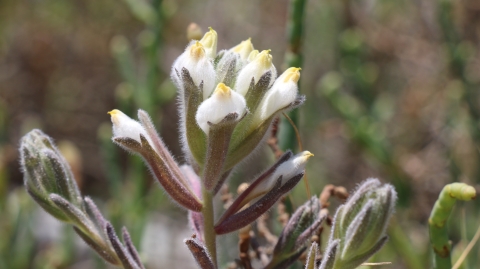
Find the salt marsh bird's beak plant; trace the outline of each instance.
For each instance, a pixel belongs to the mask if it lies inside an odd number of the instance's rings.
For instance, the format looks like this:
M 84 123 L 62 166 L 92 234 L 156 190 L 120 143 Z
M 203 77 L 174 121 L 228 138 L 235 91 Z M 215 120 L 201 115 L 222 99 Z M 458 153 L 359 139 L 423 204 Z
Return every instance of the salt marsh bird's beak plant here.
M 109 112 L 113 126 L 113 142 L 124 149 L 141 157 L 164 190 L 177 205 L 188 210 L 194 236 L 184 241 L 201 268 L 219 268 L 217 261 L 217 236 L 237 231 L 249 225 L 270 209 L 278 200 L 296 186 L 305 173 L 305 166 L 312 153 L 305 151 L 297 154 L 287 151 L 269 168 L 252 180 L 246 179 L 249 184 L 229 205 L 224 212 L 214 212 L 213 199 L 234 171 L 262 144 L 275 118 L 281 113 L 300 106 L 305 100 L 304 96 L 298 94 L 298 83 L 300 76 L 300 68 L 291 67 L 278 76 L 269 50 L 257 51 L 249 38 L 231 49 L 217 52 L 217 33 L 211 28 L 200 40 L 191 41 L 172 66 L 171 77 L 178 90 L 178 107 L 181 135 L 180 140 L 187 164 L 180 165 L 168 150 L 155 128 L 149 115 L 144 110 L 139 110 L 136 121 L 116 108 Z M 131 241 L 127 231 L 123 229 L 123 244 L 118 238 L 112 226 L 102 215 L 92 200 L 81 196 L 69 167 L 54 145 L 51 139 L 39 130 L 34 130 L 24 137 L 21 144 L 22 162 L 27 190 L 44 209 L 58 219 L 73 225 L 76 232 L 106 261 L 124 268 L 144 268 L 140 256 Z M 369 186 L 359 188 L 358 194 L 337 212 L 335 220 L 335 232 L 330 241 L 328 258 L 322 268 L 346 268 L 345 266 L 357 266 L 385 243 L 384 231 L 396 197 L 392 187 L 378 187 L 379 183 L 368 181 Z M 317 198 L 313 197 L 295 211 L 283 230 L 268 263 L 264 268 L 287 268 L 300 257 L 326 217 Z M 368 233 L 367 228 L 376 230 Z

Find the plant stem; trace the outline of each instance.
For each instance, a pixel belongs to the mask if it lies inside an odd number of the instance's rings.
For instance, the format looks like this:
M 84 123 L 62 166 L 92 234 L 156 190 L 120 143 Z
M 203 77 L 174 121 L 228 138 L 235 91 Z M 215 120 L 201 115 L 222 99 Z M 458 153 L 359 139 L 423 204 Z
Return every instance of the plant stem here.
M 469 201 L 475 198 L 476 192 L 474 188 L 464 183 L 452 183 L 445 186 L 441 192 L 432 210 L 429 220 L 431 246 L 434 252 L 434 269 L 448 269 L 452 268 L 450 253 L 452 247 L 449 241 L 448 236 L 447 221 L 453 208 L 457 200 Z
M 286 67 L 302 67 L 303 58 L 301 52 L 301 47 L 303 36 L 303 27 L 304 13 L 306 2 L 306 0 L 290 0 L 289 13 L 289 17 L 287 27 L 288 48 L 285 57 L 284 63 Z M 281 119 L 279 131 L 279 145 L 282 150 L 292 149 L 293 151 L 297 148 L 295 132 L 292 126 L 288 121 L 288 120 L 282 117 Z M 297 126 L 298 124 L 298 110 L 296 109 L 287 114 Z
M 202 185 L 202 189 L 203 205 L 202 212 L 204 220 L 204 239 L 206 247 L 215 266 L 217 268 L 216 241 L 216 234 L 214 228 L 214 217 L 213 198 L 213 194 L 209 191 Z

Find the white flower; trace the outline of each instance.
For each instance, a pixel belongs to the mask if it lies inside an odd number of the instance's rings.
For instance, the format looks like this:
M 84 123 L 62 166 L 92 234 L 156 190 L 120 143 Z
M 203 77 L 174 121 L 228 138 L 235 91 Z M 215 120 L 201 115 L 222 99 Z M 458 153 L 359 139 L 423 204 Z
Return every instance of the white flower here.
M 261 76 L 271 70 L 272 76 L 269 85 L 270 87 L 273 82 L 276 75 L 276 70 L 272 62 L 272 57 L 270 54 L 270 50 L 265 50 L 260 53 L 249 63 L 240 71 L 236 81 L 235 90 L 239 93 L 245 96 L 250 86 L 252 78 L 254 79 L 254 83 L 257 83 Z
M 148 140 L 151 145 L 150 139 L 146 131 L 142 125 L 138 121 L 134 120 L 119 110 L 115 109 L 107 113 L 111 115 L 111 120 L 113 124 L 113 134 L 114 138 L 119 137 L 127 137 L 135 140 L 141 144 L 140 134 L 144 136 Z
M 274 83 L 272 87 L 266 94 L 260 103 L 259 108 L 256 112 L 255 119 L 255 123 L 261 122 L 265 120 L 271 116 L 277 111 L 286 107 L 293 102 L 294 102 L 297 97 L 298 91 L 298 81 L 300 78 L 300 68 L 293 67 L 286 70 Z
M 288 160 L 283 163 L 267 178 L 260 182 L 244 200 L 245 201 L 250 201 L 255 198 L 266 193 L 272 189 L 275 185 L 280 176 L 282 177 L 281 185 L 283 186 L 288 180 L 301 173 L 304 171 L 306 164 L 308 159 L 314 155 L 308 151 L 304 151 L 292 157 Z
M 217 45 L 217 40 L 218 40 L 217 36 L 217 32 L 210 27 L 209 30 L 203 37 L 199 42 L 204 46 L 205 52 L 207 56 L 208 57 L 212 59 L 216 57 Z
M 215 72 L 212 60 L 208 57 L 206 51 L 204 47 L 201 42 L 196 41 L 189 45 L 183 54 L 179 56 L 173 65 L 172 69 L 172 76 L 175 82 L 181 85 L 181 79 L 177 77 L 176 70 L 181 74 L 182 68 L 186 68 L 189 72 L 192 79 L 196 86 L 199 86 L 203 80 L 203 98 L 204 100 L 208 98 L 213 90 L 215 85 Z
M 232 91 L 229 87 L 222 83 L 219 83 L 217 87 L 211 97 L 204 101 L 198 108 L 196 115 L 196 120 L 201 129 L 207 134 L 209 133 L 209 129 L 210 127 L 209 123 L 216 124 L 222 121 L 228 114 L 233 113 L 237 113 L 239 118 L 243 116 L 246 110 L 246 103 L 244 97 L 234 91 Z

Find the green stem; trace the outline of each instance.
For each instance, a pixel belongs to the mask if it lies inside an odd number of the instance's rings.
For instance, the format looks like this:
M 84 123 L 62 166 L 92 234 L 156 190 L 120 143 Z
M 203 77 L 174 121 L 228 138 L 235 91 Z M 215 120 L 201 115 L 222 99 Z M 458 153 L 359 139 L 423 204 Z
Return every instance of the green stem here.
M 217 266 L 216 240 L 216 234 L 214 228 L 214 217 L 213 198 L 213 194 L 209 191 L 202 185 L 202 189 L 203 205 L 202 212 L 204 220 L 204 239 L 206 247 L 210 255 L 212 260 L 216 268 Z
M 290 0 L 289 15 L 289 19 L 287 25 L 288 49 L 287 50 L 284 63 L 286 67 L 302 67 L 303 59 L 301 52 L 301 47 L 303 36 L 303 29 L 304 27 L 303 22 L 306 0 Z M 283 117 L 281 119 L 279 131 L 279 145 L 282 150 L 292 149 L 293 150 L 297 147 L 296 138 L 294 129 L 291 125 L 288 120 Z M 298 124 L 298 110 L 295 109 L 288 114 L 294 124 Z
M 445 186 L 441 192 L 433 208 L 429 219 L 430 235 L 430 239 L 434 254 L 435 263 L 434 266 L 435 269 L 449 269 L 452 267 L 451 258 L 451 245 L 448 238 L 448 231 L 446 223 L 456 201 L 457 200 L 469 201 L 475 198 L 476 192 L 474 188 L 464 183 L 453 183 Z

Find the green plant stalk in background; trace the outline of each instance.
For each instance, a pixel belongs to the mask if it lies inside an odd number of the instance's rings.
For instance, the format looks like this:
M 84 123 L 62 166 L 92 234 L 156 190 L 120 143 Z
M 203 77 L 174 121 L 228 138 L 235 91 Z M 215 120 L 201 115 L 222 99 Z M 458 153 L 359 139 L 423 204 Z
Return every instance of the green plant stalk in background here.
M 470 119 L 469 132 L 477 147 L 480 147 L 480 107 L 477 101 L 479 97 L 478 90 L 480 86 L 478 83 L 469 79 L 467 72 L 467 66 L 470 59 L 474 56 L 475 52 L 474 45 L 464 36 L 458 31 L 454 21 L 454 7 L 451 0 L 442 0 L 438 2 L 437 15 L 438 23 L 441 29 L 446 46 L 448 59 L 448 67 L 452 77 L 461 83 L 462 91 L 460 102 L 466 104 Z M 477 168 L 474 175 L 476 182 L 480 182 L 480 170 Z
M 288 44 L 287 51 L 285 55 L 284 63 L 285 69 L 291 67 L 297 67 L 301 68 L 303 63 L 303 57 L 301 52 L 304 27 L 304 19 L 306 0 L 290 0 L 289 9 L 289 16 L 287 24 L 287 32 Z M 282 150 L 292 149 L 294 152 L 297 147 L 295 131 L 293 127 L 285 117 L 281 117 L 279 129 L 279 145 Z M 298 110 L 294 110 L 288 113 L 288 115 L 296 126 L 298 124 L 298 119 L 299 117 Z
M 430 235 L 430 239 L 434 254 L 434 269 L 449 269 L 452 267 L 451 258 L 451 245 L 448 238 L 447 220 L 455 204 L 456 200 L 468 201 L 474 199 L 476 196 L 476 192 L 474 188 L 464 183 L 452 183 L 445 186 L 441 192 L 433 208 L 429 219 Z

